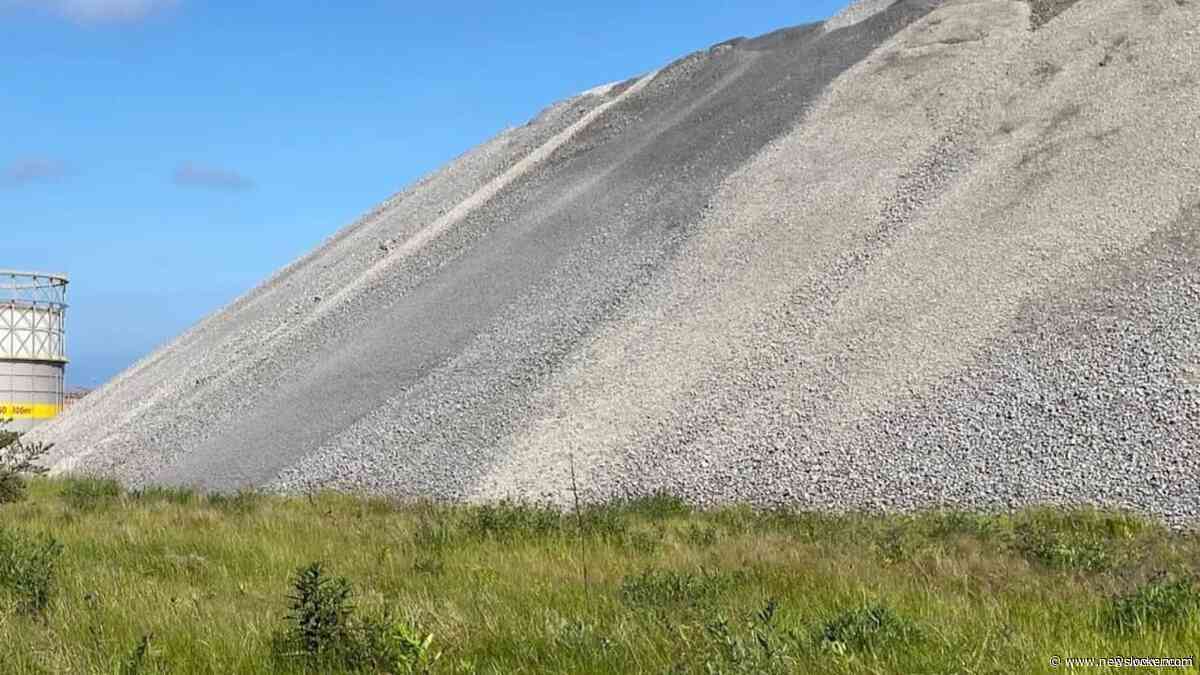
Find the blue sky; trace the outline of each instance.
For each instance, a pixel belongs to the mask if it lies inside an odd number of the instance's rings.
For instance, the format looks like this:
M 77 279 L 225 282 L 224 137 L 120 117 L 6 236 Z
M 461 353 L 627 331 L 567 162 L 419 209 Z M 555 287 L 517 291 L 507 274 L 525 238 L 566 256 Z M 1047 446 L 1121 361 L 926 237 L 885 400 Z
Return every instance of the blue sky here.
M 571 3 L 543 0 L 509 3 L 308 2 L 207 0 L 0 0 L 0 226 L 4 231 L 0 267 L 70 273 L 70 383 L 94 387 L 306 251 L 402 187 L 508 126 L 522 124 L 548 104 L 593 86 L 652 70 L 688 52 L 740 35 L 748 36 L 827 17 L 844 2 L 763 0 Z

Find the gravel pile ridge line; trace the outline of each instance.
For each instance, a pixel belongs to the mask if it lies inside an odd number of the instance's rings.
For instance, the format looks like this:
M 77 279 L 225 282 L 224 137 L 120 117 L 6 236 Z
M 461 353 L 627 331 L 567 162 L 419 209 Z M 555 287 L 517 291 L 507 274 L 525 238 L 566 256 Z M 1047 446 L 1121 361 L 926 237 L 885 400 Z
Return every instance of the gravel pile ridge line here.
M 414 498 L 488 501 L 512 496 L 569 503 L 572 465 L 587 500 L 668 490 L 700 505 L 739 502 L 830 510 L 904 511 L 947 506 L 995 511 L 1035 504 L 1088 504 L 1133 509 L 1184 528 L 1200 524 L 1200 493 L 1190 483 L 1200 459 L 1200 140 L 1200 4 L 1136 0 L 904 0 L 857 3 L 834 20 L 722 43 L 686 56 L 647 76 L 592 89 L 501 135 L 398 197 L 37 433 L 58 444 L 57 468 L 102 473 L 132 484 L 167 483 L 226 490 L 252 485 L 290 493 L 324 487 Z
M 895 2 L 895 0 L 856 0 L 824 23 L 824 30 L 831 31 L 842 29 L 860 22 L 885 10 Z

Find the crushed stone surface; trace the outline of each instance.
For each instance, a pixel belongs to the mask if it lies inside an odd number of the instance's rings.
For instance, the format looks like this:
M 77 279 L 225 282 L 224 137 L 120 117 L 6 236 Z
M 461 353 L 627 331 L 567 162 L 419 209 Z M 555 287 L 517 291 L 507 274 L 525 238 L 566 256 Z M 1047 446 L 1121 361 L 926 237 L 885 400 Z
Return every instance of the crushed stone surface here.
M 853 25 L 887 9 L 896 0 L 856 0 L 824 23 L 825 31 L 833 31 Z
M 169 483 L 224 490 L 254 485 L 284 492 L 328 487 L 410 497 L 479 501 L 515 497 L 567 502 L 572 465 L 589 500 L 669 490 L 701 505 L 736 501 L 817 509 L 898 511 L 949 506 L 993 510 L 1036 504 L 1091 504 L 1136 510 L 1184 527 L 1200 520 L 1200 271 L 1200 4 L 1161 0 L 1018 1 L 1014 0 L 864 0 L 828 22 L 722 43 L 630 80 L 600 87 L 551 107 L 525 126 L 506 131 L 398 195 L 35 432 L 55 444 L 54 469 L 110 475 L 130 484 Z

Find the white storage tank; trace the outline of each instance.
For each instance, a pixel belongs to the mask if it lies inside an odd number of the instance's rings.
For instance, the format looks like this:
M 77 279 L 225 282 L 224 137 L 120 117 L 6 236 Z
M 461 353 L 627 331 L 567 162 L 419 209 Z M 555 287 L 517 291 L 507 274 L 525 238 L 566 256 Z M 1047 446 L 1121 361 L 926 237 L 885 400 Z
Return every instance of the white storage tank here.
M 64 403 L 64 375 L 67 362 L 65 333 L 66 295 L 69 281 L 65 275 L 0 270 L 0 420 L 10 420 L 4 430 L 22 432 L 58 415 L 62 411 Z

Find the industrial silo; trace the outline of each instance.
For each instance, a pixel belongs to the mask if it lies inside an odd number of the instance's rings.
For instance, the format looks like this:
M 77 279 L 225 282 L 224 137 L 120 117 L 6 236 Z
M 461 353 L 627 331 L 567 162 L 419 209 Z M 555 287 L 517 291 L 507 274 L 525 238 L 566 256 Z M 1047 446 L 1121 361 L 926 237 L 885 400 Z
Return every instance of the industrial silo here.
M 64 371 L 67 363 L 65 333 L 66 297 L 68 278 L 61 275 L 0 270 L 0 420 L 11 420 L 4 430 L 21 432 L 58 415 L 64 404 Z

